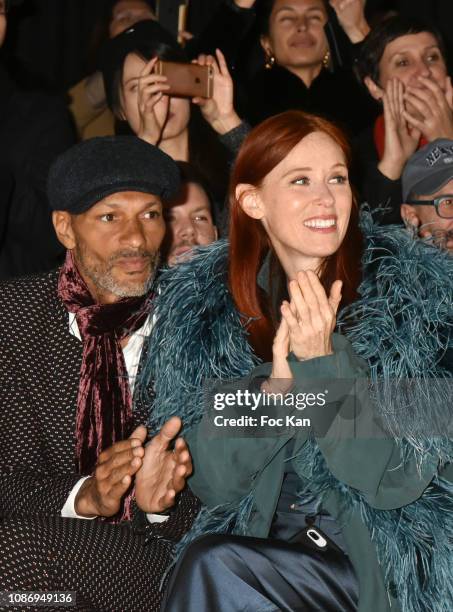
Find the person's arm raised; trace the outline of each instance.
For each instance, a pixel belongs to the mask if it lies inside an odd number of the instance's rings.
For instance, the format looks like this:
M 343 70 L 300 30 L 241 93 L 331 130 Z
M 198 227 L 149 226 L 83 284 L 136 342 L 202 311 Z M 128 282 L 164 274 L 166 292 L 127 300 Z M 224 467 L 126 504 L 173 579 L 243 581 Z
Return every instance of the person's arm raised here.
M 157 145 L 161 139 L 166 117 L 168 116 L 169 101 L 169 97 L 165 96 L 165 92 L 169 89 L 168 80 L 165 76 L 157 75 L 153 71 L 158 60 L 157 56 L 148 62 L 141 72 L 137 82 L 137 100 L 140 122 L 139 129 L 137 136 L 152 145 Z M 156 105 L 160 102 L 165 105 L 164 113 L 156 114 Z
M 216 58 L 210 55 L 200 55 L 196 61 L 197 64 L 204 66 L 212 66 L 214 74 L 214 81 L 213 94 L 212 98 L 202 98 L 198 97 L 193 99 L 193 103 L 199 106 L 204 118 L 218 134 L 223 135 L 239 126 L 241 121 L 234 108 L 233 102 L 234 94 L 234 85 L 223 53 L 218 48 L 216 51 Z
M 352 43 L 355 44 L 364 40 L 370 30 L 368 23 L 365 17 L 364 7 L 365 3 L 364 0 L 330 0 L 330 4 L 335 11 L 339 22 L 344 31 Z

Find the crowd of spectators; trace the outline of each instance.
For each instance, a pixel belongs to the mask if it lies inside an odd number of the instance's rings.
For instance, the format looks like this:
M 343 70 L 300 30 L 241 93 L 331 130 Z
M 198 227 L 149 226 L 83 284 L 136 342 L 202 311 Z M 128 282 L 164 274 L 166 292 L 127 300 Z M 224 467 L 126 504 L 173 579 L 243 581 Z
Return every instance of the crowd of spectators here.
M 225 200 L 230 164 L 248 128 L 271 116 L 292 108 L 317 113 L 338 123 L 348 134 L 353 146 L 353 176 L 360 200 L 368 202 L 372 208 L 386 208 L 383 223 L 398 222 L 401 197 L 400 177 L 406 160 L 423 144 L 453 135 L 452 88 L 448 74 L 450 39 L 442 36 L 447 9 L 442 2 L 424 3 L 305 0 L 222 0 L 207 7 L 194 0 L 189 7 L 189 22 L 197 33 L 180 32 L 179 42 L 156 22 L 156 3 L 146 0 L 106 1 L 93 26 L 91 50 L 97 69 L 69 89 L 65 98 L 41 91 L 21 92 L 12 75 L 2 66 L 2 147 L 0 159 L 2 185 L 0 271 L 2 279 L 53 268 L 63 254 L 53 235 L 44 188 L 50 161 L 77 139 L 131 132 L 158 146 L 179 161 L 190 162 L 209 187 L 220 231 L 228 226 L 228 215 Z M 154 57 L 170 61 L 209 63 L 216 69 L 213 100 L 165 97 L 165 85 L 159 91 L 153 63 L 147 64 Z M 3 0 L 3 11 L 17 12 L 22 2 Z M 5 19 L 0 42 L 6 37 Z M 155 88 L 145 91 L 142 83 Z

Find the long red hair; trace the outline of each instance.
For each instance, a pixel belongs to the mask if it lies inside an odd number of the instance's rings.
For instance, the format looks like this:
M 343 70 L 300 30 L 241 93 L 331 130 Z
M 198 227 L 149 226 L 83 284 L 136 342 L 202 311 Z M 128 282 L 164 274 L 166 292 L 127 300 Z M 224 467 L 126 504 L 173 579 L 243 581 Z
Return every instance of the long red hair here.
M 237 308 L 248 320 L 249 340 L 257 355 L 266 360 L 270 360 L 272 355 L 272 343 L 275 333 L 278 314 L 273 311 L 270 298 L 258 286 L 257 277 L 265 256 L 272 247 L 261 221 L 249 217 L 243 210 L 235 195 L 237 185 L 244 183 L 259 188 L 265 178 L 289 153 L 304 137 L 314 132 L 324 132 L 338 144 L 344 153 L 349 168 L 351 159 L 351 151 L 346 137 L 340 128 L 323 118 L 300 111 L 289 111 L 269 118 L 251 131 L 242 145 L 233 168 L 230 184 L 230 232 L 229 287 Z M 343 280 L 342 305 L 346 305 L 355 299 L 360 278 L 361 238 L 358 226 L 358 211 L 357 202 L 354 196 L 350 220 L 345 238 L 338 251 L 324 261 L 320 275 L 320 279 L 327 293 L 335 279 Z

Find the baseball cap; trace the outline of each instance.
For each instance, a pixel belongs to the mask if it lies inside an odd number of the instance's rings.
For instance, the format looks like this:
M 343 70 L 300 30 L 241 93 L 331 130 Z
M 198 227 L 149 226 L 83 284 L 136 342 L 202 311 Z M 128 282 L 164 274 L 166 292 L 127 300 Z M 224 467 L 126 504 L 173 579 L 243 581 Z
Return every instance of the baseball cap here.
M 453 140 L 447 139 L 436 139 L 412 155 L 407 162 L 402 175 L 402 192 L 404 202 L 413 194 L 419 196 L 428 195 L 434 193 L 451 180 L 453 180 Z

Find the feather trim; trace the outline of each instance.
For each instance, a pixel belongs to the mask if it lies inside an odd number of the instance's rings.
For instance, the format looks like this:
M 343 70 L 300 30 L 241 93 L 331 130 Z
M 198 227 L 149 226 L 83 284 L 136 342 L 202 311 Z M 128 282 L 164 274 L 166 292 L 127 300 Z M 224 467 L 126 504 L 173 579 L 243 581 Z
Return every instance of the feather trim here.
M 142 390 L 153 387 L 155 396 L 152 400 L 153 406 L 149 419 L 149 433 L 157 432 L 167 419 L 177 414 L 183 420 L 185 432 L 201 419 L 203 408 L 204 385 L 211 379 L 216 379 L 216 382 L 239 378 L 249 373 L 258 362 L 248 342 L 245 330 L 246 320 L 237 311 L 228 289 L 227 278 L 228 244 L 223 240 L 202 249 L 189 261 L 164 271 L 160 279 L 161 290 L 155 302 L 158 323 L 153 328 L 148 358 L 142 370 L 140 386 Z M 178 364 L 177 371 L 172 367 L 172 363 Z M 151 398 L 145 398 L 149 405 Z

